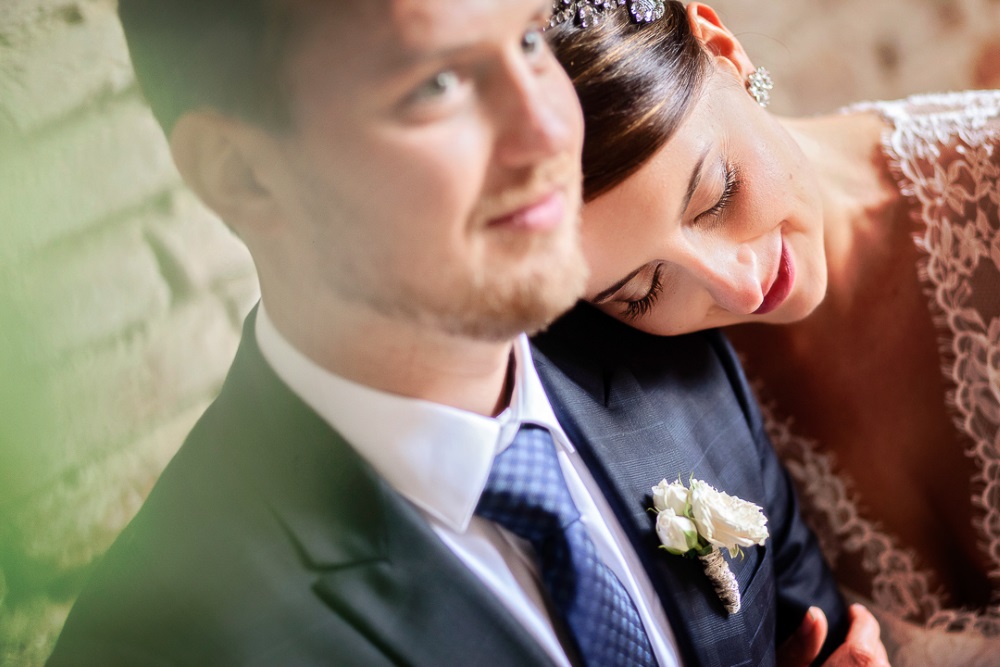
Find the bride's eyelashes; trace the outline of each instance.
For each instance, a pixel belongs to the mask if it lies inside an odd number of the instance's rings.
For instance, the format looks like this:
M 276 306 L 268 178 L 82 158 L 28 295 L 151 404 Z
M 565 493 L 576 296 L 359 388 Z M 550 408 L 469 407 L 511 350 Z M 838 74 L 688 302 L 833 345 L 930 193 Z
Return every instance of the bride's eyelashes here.
M 651 310 L 663 288 L 662 277 L 662 265 L 657 265 L 652 278 L 650 286 L 646 294 L 642 297 L 638 299 L 625 302 L 624 307 L 623 316 L 629 320 L 634 320 L 640 318 L 645 315 Z
M 739 192 L 742 185 L 739 167 L 727 161 L 724 165 L 724 185 L 723 190 L 718 199 L 712 206 L 695 217 L 694 222 L 702 224 L 712 218 L 720 218 Z M 662 265 L 658 265 L 655 270 L 648 289 L 645 295 L 637 299 L 624 301 L 623 317 L 630 321 L 638 319 L 648 314 L 654 305 L 663 288 L 662 275 Z
M 696 216 L 694 220 L 695 223 L 703 223 L 709 218 L 718 218 L 727 208 L 738 193 L 742 185 L 742 181 L 739 168 L 735 165 L 727 161 L 724 167 L 724 176 L 725 182 L 723 190 L 719 198 L 713 206 Z
M 694 223 L 703 225 L 711 222 L 715 219 L 721 219 L 722 215 L 732 203 L 742 187 L 742 180 L 739 167 L 727 160 L 723 165 L 724 188 L 719 197 L 713 205 L 694 218 Z M 663 289 L 662 263 L 656 267 L 646 294 L 639 298 L 623 300 L 622 316 L 626 319 L 632 321 L 641 318 L 650 312 Z

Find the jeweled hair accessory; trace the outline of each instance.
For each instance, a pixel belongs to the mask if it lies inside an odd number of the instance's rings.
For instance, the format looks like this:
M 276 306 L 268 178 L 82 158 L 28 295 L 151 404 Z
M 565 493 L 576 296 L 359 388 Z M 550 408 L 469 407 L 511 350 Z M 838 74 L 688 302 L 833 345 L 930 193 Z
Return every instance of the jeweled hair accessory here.
M 761 107 L 767 107 L 770 100 L 770 92 L 773 88 L 773 81 L 767 69 L 759 67 L 747 77 L 746 87 L 749 93 Z
M 552 15 L 549 22 L 549 28 L 572 20 L 576 26 L 582 28 L 587 28 L 600 23 L 605 12 L 620 8 L 626 8 L 636 23 L 648 23 L 658 20 L 664 16 L 666 9 L 664 0 L 554 0 Z

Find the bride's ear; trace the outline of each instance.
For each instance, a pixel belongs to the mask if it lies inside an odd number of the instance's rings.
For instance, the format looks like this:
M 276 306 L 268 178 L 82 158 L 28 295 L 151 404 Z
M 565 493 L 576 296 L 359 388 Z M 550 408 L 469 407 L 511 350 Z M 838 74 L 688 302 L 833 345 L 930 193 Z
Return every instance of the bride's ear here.
M 729 29 L 724 26 L 714 9 L 706 5 L 696 2 L 691 2 L 686 8 L 688 20 L 693 34 L 701 44 L 713 57 L 717 64 L 727 69 L 732 69 L 741 80 L 745 79 L 755 69 L 740 42 Z

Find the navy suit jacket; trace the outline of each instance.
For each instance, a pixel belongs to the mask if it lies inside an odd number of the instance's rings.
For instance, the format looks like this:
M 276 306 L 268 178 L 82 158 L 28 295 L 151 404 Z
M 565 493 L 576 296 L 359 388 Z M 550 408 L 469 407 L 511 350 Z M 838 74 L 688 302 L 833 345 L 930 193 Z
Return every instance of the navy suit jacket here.
M 143 507 L 101 561 L 71 612 L 48 665 L 409 665 L 435 667 L 453 665 L 550 666 L 551 660 L 506 609 L 437 537 L 415 509 L 383 481 L 348 444 L 279 380 L 259 353 L 250 316 L 236 360 L 219 395 L 164 472 Z M 662 477 L 692 472 L 754 501 L 771 497 L 769 482 L 787 483 L 780 471 L 768 475 L 746 404 L 738 407 L 740 427 L 712 429 L 703 446 L 678 442 L 704 437 L 702 430 L 686 430 L 703 418 L 705 407 L 691 403 L 692 414 L 669 429 L 663 415 L 678 411 L 679 405 L 658 413 L 659 391 L 614 417 L 631 425 L 626 436 L 617 425 L 583 415 L 595 405 L 617 405 L 617 390 L 594 402 L 564 369 L 565 358 L 550 348 L 538 367 L 571 437 L 577 440 L 649 569 L 664 602 L 689 665 L 767 664 L 772 658 L 776 616 L 781 619 L 781 599 L 774 605 L 776 559 L 769 548 L 751 551 L 735 571 L 744 591 L 744 611 L 727 619 L 696 564 L 658 552 L 650 541 L 649 488 Z M 785 558 L 803 595 L 786 604 L 797 617 L 828 577 L 818 561 L 805 570 L 791 552 Z M 721 394 L 738 404 L 732 379 L 710 345 L 702 350 Z M 737 486 L 726 486 L 729 476 L 711 453 L 734 433 L 739 436 L 722 458 L 747 460 L 732 466 L 752 472 L 733 476 Z M 682 374 L 665 377 L 663 397 L 687 394 Z M 784 515 L 772 518 L 772 531 L 800 525 Z M 815 544 L 797 539 L 790 550 L 815 551 Z M 789 512 L 794 509 L 786 488 L 780 495 Z
M 831 627 L 823 658 L 844 640 L 848 623 L 844 602 L 814 536 L 801 519 L 790 479 L 771 446 L 757 405 L 732 348 L 718 330 L 674 337 L 652 337 L 622 324 L 582 303 L 535 339 L 535 363 L 560 422 L 590 468 L 634 546 L 661 599 L 688 665 L 773 665 L 776 647 L 799 626 L 809 605 L 823 607 Z M 742 595 L 742 610 L 732 617 L 726 613 L 697 561 L 671 555 L 658 548 L 650 488 L 662 479 L 686 481 L 691 476 L 763 507 L 771 536 L 764 546 L 746 549 L 744 558 L 729 559 Z

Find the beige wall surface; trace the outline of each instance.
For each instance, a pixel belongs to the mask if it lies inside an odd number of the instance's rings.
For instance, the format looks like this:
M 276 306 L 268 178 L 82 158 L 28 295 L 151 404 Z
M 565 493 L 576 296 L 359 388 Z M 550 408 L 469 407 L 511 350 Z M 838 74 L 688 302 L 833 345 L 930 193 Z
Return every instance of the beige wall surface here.
M 921 92 L 1000 87 L 1000 0 L 720 0 L 707 3 L 718 11 L 724 24 L 739 37 L 755 65 L 768 67 L 775 81 L 771 109 L 780 114 L 811 114 L 832 110 L 852 102 L 877 99 L 894 99 Z
M 137 91 L 113 0 L 0 0 L 0 666 L 38 665 L 44 662 L 87 567 L 130 519 L 162 469 L 219 386 L 238 341 L 241 319 L 256 298 L 256 278 L 245 248 L 179 184 L 164 138 Z
M 242 319 L 257 297 L 256 279 L 248 255 L 238 241 L 180 185 L 164 141 L 135 86 L 113 0 L 0 0 L 0 665 L 41 665 L 89 566 L 135 512 L 152 483 L 219 386 L 235 349 Z M 899 97 L 917 91 L 1000 86 L 1000 0 L 721 0 L 715 5 L 758 64 L 768 66 L 776 81 L 772 108 L 780 113 L 814 113 L 862 99 Z

